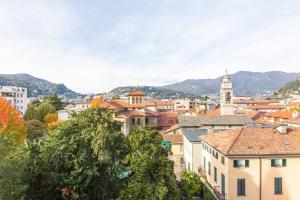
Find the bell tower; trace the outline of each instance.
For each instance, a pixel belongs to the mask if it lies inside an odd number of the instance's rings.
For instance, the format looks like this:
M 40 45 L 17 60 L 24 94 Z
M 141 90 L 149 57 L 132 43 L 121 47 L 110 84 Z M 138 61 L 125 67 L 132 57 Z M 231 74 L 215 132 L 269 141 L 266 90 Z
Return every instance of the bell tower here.
M 226 72 L 221 84 L 220 95 L 220 101 L 221 111 L 221 115 L 232 115 L 234 114 L 233 97 L 233 87 L 232 82 L 228 74 L 227 73 L 227 69 Z

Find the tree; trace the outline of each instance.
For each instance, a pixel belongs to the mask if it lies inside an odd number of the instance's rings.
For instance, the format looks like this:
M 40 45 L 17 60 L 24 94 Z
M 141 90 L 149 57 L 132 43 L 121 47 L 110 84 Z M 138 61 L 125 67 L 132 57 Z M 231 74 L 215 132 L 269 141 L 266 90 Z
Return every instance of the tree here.
M 44 118 L 44 120 L 43 120 L 46 125 L 49 125 L 47 124 L 52 123 L 58 121 L 58 114 L 56 113 L 48 113 Z
M 119 192 L 125 183 L 126 179 L 121 178 L 120 175 L 125 171 L 125 167 L 122 161 L 126 154 L 126 147 L 124 144 L 126 139 L 121 132 L 121 126 L 119 122 L 113 121 L 113 112 L 108 110 L 97 107 L 89 109 L 73 116 L 72 119 L 48 133 L 48 137 L 36 143 L 32 144 L 32 158 L 30 170 L 30 174 L 29 186 L 26 194 L 26 198 L 31 199 L 60 199 L 62 195 L 66 198 L 77 199 L 94 199 L 96 200 L 117 199 Z
M 168 158 L 167 150 L 164 149 L 161 144 L 162 140 L 162 136 L 156 131 L 150 128 L 140 129 L 142 128 L 134 127 L 130 133 L 128 138 L 129 154 L 127 155 L 125 160 L 128 165 L 128 171 L 130 172 L 129 181 L 125 188 L 121 191 L 121 199 L 142 200 L 172 200 L 179 199 L 179 191 L 173 169 L 173 163 Z
M 39 138 L 44 136 L 46 132 L 46 127 L 43 123 L 38 120 L 34 119 L 35 120 L 30 120 L 25 122 L 25 127 L 29 141 L 31 141 Z
M 96 99 L 91 100 L 90 105 L 92 107 L 96 107 L 101 105 L 105 102 L 103 100 L 99 98 L 94 98 Z
M 181 195 L 181 199 L 185 199 L 187 200 L 191 199 L 196 196 L 200 196 L 201 194 L 202 183 L 200 178 L 197 174 L 193 172 L 183 171 L 181 174 L 181 180 L 179 184 L 180 185 Z
M 44 97 L 44 102 L 46 102 L 54 106 L 55 110 L 58 111 L 64 109 L 64 108 L 66 104 L 66 103 L 62 101 L 62 99 L 58 97 L 57 93 L 55 93 L 49 96 Z
M 2 131 L 2 133 L 5 133 L 10 135 L 17 141 L 22 143 L 25 140 L 26 136 L 24 129 L 24 123 L 21 116 L 20 112 L 6 100 L 4 98 L 0 98 L 0 131 Z
M 54 106 L 46 102 L 44 102 L 40 104 L 36 109 L 36 119 L 37 119 L 42 122 L 44 121 L 45 116 L 46 116 L 50 113 L 55 113 L 56 111 Z
M 23 144 L 19 144 L 15 143 L 8 137 L 4 134 L 0 134 L 0 199 L 10 200 L 21 199 L 26 191 L 27 185 L 26 181 L 23 180 L 24 176 L 28 162 L 28 151 L 27 147 Z

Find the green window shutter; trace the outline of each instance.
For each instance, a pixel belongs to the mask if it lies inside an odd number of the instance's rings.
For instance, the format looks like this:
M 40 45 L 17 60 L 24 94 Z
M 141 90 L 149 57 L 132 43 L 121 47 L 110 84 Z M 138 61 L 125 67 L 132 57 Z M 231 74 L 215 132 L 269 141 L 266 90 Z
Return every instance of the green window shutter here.
M 286 167 L 286 159 L 282 159 L 282 166 L 285 167 Z
M 237 160 L 234 160 L 233 163 L 234 167 L 237 167 Z
M 275 165 L 275 160 L 273 158 L 271 161 L 271 167 L 274 167 Z
M 249 160 L 245 160 L 245 167 L 249 167 Z

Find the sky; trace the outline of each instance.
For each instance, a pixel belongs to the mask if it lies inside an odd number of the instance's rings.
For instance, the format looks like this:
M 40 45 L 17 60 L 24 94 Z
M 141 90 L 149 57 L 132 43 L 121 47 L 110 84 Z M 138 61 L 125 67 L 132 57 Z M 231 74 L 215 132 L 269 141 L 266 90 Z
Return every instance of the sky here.
M 213 78 L 223 75 L 227 67 L 229 74 L 244 70 L 251 71 L 272 71 L 277 70 L 289 72 L 300 72 L 300 0 L 154 0 L 15 0 L 0 0 L 0 74 L 27 73 L 57 83 L 63 83 L 69 88 L 81 93 L 106 92 L 116 87 L 129 85 L 136 86 L 146 85 L 157 86 L 169 84 L 188 79 Z

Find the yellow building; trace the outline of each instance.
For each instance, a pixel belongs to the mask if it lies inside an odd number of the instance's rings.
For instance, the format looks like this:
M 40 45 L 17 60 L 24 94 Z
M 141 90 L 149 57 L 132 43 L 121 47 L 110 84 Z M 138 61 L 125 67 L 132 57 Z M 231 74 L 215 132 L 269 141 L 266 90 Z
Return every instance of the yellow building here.
M 300 199 L 299 181 L 300 179 L 300 129 L 287 129 L 287 127 L 280 127 L 276 129 L 270 128 L 242 128 L 234 129 L 218 133 L 210 133 L 200 137 L 202 144 L 201 152 L 200 153 L 202 162 L 201 163 L 202 175 L 206 177 L 208 182 L 216 192 L 221 199 L 238 200 L 296 200 Z

